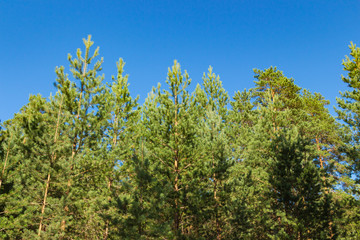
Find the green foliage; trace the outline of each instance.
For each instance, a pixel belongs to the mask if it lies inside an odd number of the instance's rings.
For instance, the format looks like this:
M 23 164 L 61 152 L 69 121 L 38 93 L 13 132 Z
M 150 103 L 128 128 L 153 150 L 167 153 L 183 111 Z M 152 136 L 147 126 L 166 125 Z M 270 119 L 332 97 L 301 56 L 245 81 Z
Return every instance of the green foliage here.
M 342 76 L 342 80 L 350 89 L 344 92 L 340 92 L 341 98 L 337 98 L 337 101 L 339 109 L 335 109 L 338 115 L 338 119 L 344 124 L 344 129 L 341 136 L 343 144 L 340 149 L 343 154 L 344 162 L 343 167 L 344 171 L 347 175 L 344 179 L 342 186 L 345 191 L 351 195 L 342 193 L 338 196 L 342 204 L 341 206 L 344 211 L 344 218 L 338 220 L 343 226 L 343 227 L 341 236 L 347 239 L 354 239 L 358 238 L 359 234 L 355 229 L 359 229 L 359 218 L 358 214 L 359 210 L 359 200 L 360 190 L 359 186 L 360 176 L 360 164 L 359 160 L 360 140 L 360 122 L 359 120 L 360 112 L 359 108 L 360 98 L 359 84 L 360 80 L 360 48 L 351 42 L 350 47 L 350 57 L 346 56 L 346 57 L 342 64 L 348 76 Z
M 359 235 L 359 139 L 359 106 L 360 49 L 351 43 L 351 54 L 342 63 L 348 74 L 342 79 L 352 89 L 341 94 L 342 98 L 338 100 L 338 123 L 327 110 L 329 103 L 321 94 L 302 89 L 275 67 L 254 71 L 255 84 L 252 89 L 235 92 L 232 101 L 211 66 L 193 92 L 189 92 L 190 78 L 177 61 L 169 68 L 165 89 L 160 84 L 150 92 L 144 103 L 139 107 L 138 98 L 130 95 L 128 76 L 124 74 L 124 61 L 120 58 L 117 64 L 117 74 L 108 82 L 101 74 L 103 59 L 98 57 L 100 48 L 90 51 L 93 44 L 90 36 L 84 41 L 85 51 L 78 49 L 74 58 L 69 54 L 70 70 L 67 74 L 64 67 L 56 68 L 56 94 L 46 99 L 39 95 L 30 97 L 29 102 L 11 119 L 2 124 L 0 130 L 0 238 L 9 239 L 357 239 Z
M 318 168 L 314 163 L 315 153 L 311 147 L 311 142 L 300 136 L 296 128 L 280 134 L 272 144 L 273 152 L 273 159 L 270 174 L 269 182 L 272 186 L 271 197 L 271 205 L 274 216 L 273 236 L 277 236 L 283 239 L 327 239 L 331 234 L 329 224 L 331 220 L 330 203 L 330 196 L 325 189 L 326 184 L 321 180 L 324 175 L 323 170 Z

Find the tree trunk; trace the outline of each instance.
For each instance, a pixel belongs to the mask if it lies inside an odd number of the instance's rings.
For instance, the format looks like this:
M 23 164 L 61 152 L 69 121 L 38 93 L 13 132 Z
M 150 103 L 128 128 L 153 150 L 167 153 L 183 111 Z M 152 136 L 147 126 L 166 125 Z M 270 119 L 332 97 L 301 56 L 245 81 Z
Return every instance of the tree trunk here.
M 178 234 L 181 223 L 181 216 L 180 209 L 181 207 L 179 201 L 179 172 L 179 167 L 180 161 L 179 157 L 178 144 L 178 135 L 179 135 L 177 127 L 178 125 L 178 112 L 179 108 L 178 103 L 178 97 L 176 89 L 174 92 L 175 116 L 174 123 L 174 133 L 175 137 L 174 139 L 175 143 L 174 158 L 174 168 L 175 176 L 174 185 L 174 189 L 176 193 L 174 201 L 175 206 L 174 221 L 174 229 L 176 233 L 177 234 Z
M 42 207 L 40 220 L 38 232 L 38 236 L 42 235 L 41 234 L 42 228 L 43 217 L 45 209 L 47 196 L 49 187 L 50 179 L 50 174 L 48 174 L 46 185 L 45 193 L 44 194 L 43 205 Z
M 174 189 L 176 193 L 175 199 L 174 202 L 175 206 L 174 221 L 174 229 L 177 233 L 179 231 L 180 223 L 180 217 L 178 197 L 179 188 L 178 183 L 179 185 L 179 176 L 178 163 L 179 163 L 177 158 L 176 156 L 174 162 L 175 172 Z M 175 150 L 175 154 L 177 155 L 177 150 Z
M 324 161 L 322 156 L 320 155 L 322 154 L 319 154 L 319 158 L 321 170 L 322 169 L 324 168 Z M 315 139 L 316 141 L 317 150 L 320 152 L 321 148 L 320 150 L 320 142 L 318 137 L 317 135 Z
M 4 164 L 1 175 L 0 184 L 0 191 L 1 189 L 2 183 L 6 168 L 7 163 L 10 150 L 10 146 L 7 151 Z

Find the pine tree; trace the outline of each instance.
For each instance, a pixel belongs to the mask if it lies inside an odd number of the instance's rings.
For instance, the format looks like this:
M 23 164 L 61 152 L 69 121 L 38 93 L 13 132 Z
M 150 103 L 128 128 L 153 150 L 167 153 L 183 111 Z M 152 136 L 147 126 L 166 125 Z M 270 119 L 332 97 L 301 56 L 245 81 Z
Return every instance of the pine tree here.
M 269 152 L 271 152 L 271 142 L 276 138 L 278 131 L 287 127 L 289 123 L 294 124 L 299 111 L 298 108 L 301 106 L 300 93 L 301 88 L 294 84 L 294 81 L 284 76 L 283 73 L 272 67 L 263 71 L 255 69 L 255 88 L 235 94 L 230 115 L 231 137 L 230 145 L 233 151 L 232 155 L 236 162 L 232 169 L 232 173 L 230 178 L 234 188 L 232 193 L 233 203 L 231 204 L 232 209 L 238 214 L 230 217 L 232 224 L 238 226 L 237 230 L 233 230 L 233 234 L 234 238 L 266 238 L 271 233 L 270 229 L 273 224 L 273 219 L 271 215 L 269 206 L 271 201 L 269 195 L 271 191 L 269 180 L 269 174 L 271 162 L 269 159 Z
M 54 112 L 53 106 L 40 96 L 31 96 L 28 105 L 24 107 L 21 113 L 16 115 L 9 129 L 17 129 L 13 133 L 17 140 L 16 145 L 16 150 L 13 155 L 15 159 L 18 159 L 15 166 L 17 171 L 22 173 L 12 179 L 13 192 L 9 195 L 5 210 L 8 219 L 12 219 L 11 216 L 15 214 L 19 216 L 12 223 L 13 227 L 13 231 L 8 231 L 10 238 L 17 237 L 33 238 L 37 235 L 42 237 L 42 231 L 46 229 L 50 236 L 56 236 L 58 228 L 54 231 L 54 227 L 60 221 L 54 214 L 59 211 L 60 202 L 58 189 L 54 188 L 52 184 L 57 185 L 59 180 L 63 179 L 60 165 L 61 157 L 57 158 L 59 152 L 63 149 L 56 145 L 56 137 L 59 132 L 59 110 L 57 116 Z M 66 145 L 66 141 L 62 142 Z
M 271 206 L 277 219 L 272 229 L 272 238 L 276 239 L 279 237 L 282 239 L 324 239 L 333 238 L 333 229 L 328 228 L 330 223 L 328 217 L 330 214 L 329 197 L 322 179 L 323 174 L 323 169 L 318 168 L 313 161 L 316 155 L 316 150 L 315 152 L 310 141 L 300 135 L 297 128 L 286 130 L 282 132 L 272 143 L 272 153 L 269 155 L 272 159 L 269 175 L 269 182 L 273 190 L 271 192 Z
M 360 115 L 360 111 L 358 108 L 360 92 L 359 90 L 360 82 L 360 71 L 359 67 L 360 63 L 360 49 L 355 44 L 351 43 L 349 47 L 351 51 L 350 54 L 351 58 L 347 56 L 343 62 L 344 70 L 347 71 L 347 76 L 342 76 L 343 82 L 347 83 L 350 90 L 340 93 L 342 98 L 337 98 L 337 102 L 340 109 L 337 110 L 338 118 L 344 122 L 349 128 L 351 132 L 350 139 L 344 138 L 349 143 L 345 149 L 346 153 L 349 157 L 349 164 L 351 164 L 351 170 L 356 174 L 355 177 L 359 179 L 358 173 L 360 164 L 358 163 L 359 155 L 360 138 L 359 136 L 360 122 L 358 119 Z
M 128 75 L 123 75 L 125 62 L 120 58 L 116 66 L 118 71 L 117 76 L 112 78 L 111 93 L 107 98 L 109 105 L 109 110 L 111 110 L 111 118 L 109 122 L 109 126 L 106 132 L 104 147 L 107 148 L 107 160 L 105 170 L 106 180 L 108 189 L 106 203 L 104 207 L 108 210 L 104 213 L 106 220 L 106 226 L 104 230 L 104 240 L 109 237 L 114 238 L 126 229 L 129 228 L 129 224 L 120 224 L 123 220 L 125 214 L 129 214 L 129 210 L 122 214 L 119 214 L 119 202 L 121 202 L 125 195 L 129 194 L 127 186 L 131 185 L 129 179 L 133 179 L 132 170 L 132 162 L 133 150 L 135 149 L 137 130 L 136 126 L 139 120 L 139 111 L 137 108 L 137 99 L 132 99 L 129 90 Z M 120 208 L 127 207 L 125 203 L 122 207 L 120 203 Z
M 357 239 L 360 235 L 359 230 L 359 200 L 358 198 L 360 194 L 359 185 L 360 177 L 360 166 L 359 162 L 360 156 L 360 123 L 359 118 L 360 112 L 359 107 L 360 93 L 359 89 L 360 83 L 360 48 L 351 42 L 349 46 L 350 50 L 350 57 L 347 55 L 342 64 L 347 74 L 346 76 L 342 76 L 342 80 L 350 89 L 344 92 L 340 92 L 341 98 L 337 98 L 338 109 L 336 111 L 338 115 L 338 119 L 344 123 L 345 127 L 344 134 L 342 134 L 343 145 L 341 151 L 346 158 L 344 160 L 348 177 L 344 180 L 343 189 L 349 194 L 342 194 L 343 207 L 345 212 L 342 222 L 342 235 L 348 239 Z
M 336 156 L 337 150 L 340 140 L 338 131 L 339 127 L 335 121 L 335 119 L 330 115 L 329 111 L 326 107 L 329 103 L 321 94 L 317 93 L 312 94 L 308 90 L 304 90 L 302 96 L 303 104 L 303 108 L 306 114 L 309 121 L 313 122 L 312 127 L 304 130 L 304 134 L 313 139 L 317 150 L 319 154 L 319 159 L 318 159 L 320 168 L 324 169 L 325 168 L 331 171 L 333 167 L 338 163 L 333 160 L 336 160 Z
M 1 161 L 1 173 L 0 200 L 0 237 L 4 239 L 8 239 L 13 236 L 15 236 L 19 226 L 14 224 L 14 219 L 18 216 L 17 212 L 16 207 L 12 208 L 9 207 L 10 203 L 9 199 L 13 199 L 13 196 L 18 193 L 17 188 L 14 184 L 19 177 L 18 172 L 17 166 L 20 159 L 18 154 L 15 154 L 20 150 L 18 145 L 19 141 L 23 141 L 24 139 L 22 132 L 19 129 L 16 119 L 12 119 L 3 123 L 3 129 L 1 129 L 0 139 L 1 143 L 0 151 Z
M 208 73 L 203 75 L 203 92 L 199 89 L 195 91 L 197 102 L 201 103 L 197 112 L 201 112 L 200 131 L 199 136 L 202 140 L 202 144 L 205 158 L 204 161 L 204 170 L 205 176 L 203 177 L 209 181 L 204 181 L 200 188 L 208 194 L 201 194 L 204 200 L 202 206 L 199 204 L 198 208 L 205 209 L 199 212 L 199 218 L 202 211 L 204 213 L 202 220 L 198 223 L 202 234 L 205 238 L 220 239 L 226 238 L 227 227 L 226 216 L 227 212 L 225 207 L 229 196 L 227 184 L 229 170 L 233 163 L 230 158 L 230 154 L 228 134 L 225 126 L 228 113 L 227 107 L 228 101 L 228 95 L 223 87 L 219 77 L 212 72 L 212 67 L 209 67 Z
M 75 58 L 69 55 L 71 76 L 66 75 L 64 67 L 56 68 L 56 94 L 46 99 L 39 95 L 31 96 L 28 103 L 13 118 L 0 125 L 0 238 L 5 239 L 338 239 L 356 239 L 360 236 L 359 165 L 359 106 L 360 49 L 351 43 L 350 54 L 342 63 L 347 74 L 342 80 L 352 89 L 341 94 L 336 111 L 343 127 L 332 117 L 326 107 L 330 103 L 320 94 L 303 90 L 276 68 L 255 71 L 255 86 L 249 90 L 237 91 L 231 102 L 219 78 L 210 67 L 208 73 L 204 73 L 202 85 L 198 84 L 192 93 L 188 91 L 191 80 L 187 72 L 182 72 L 177 60 L 168 71 L 167 88 L 154 87 L 142 107 L 138 107 L 138 98 L 131 98 L 128 79 L 124 72 L 124 60 L 117 61 L 117 76 L 106 84 L 101 74 L 103 59 L 97 60 L 99 47 L 91 54 L 92 41 L 90 36 L 84 40 L 85 52 L 78 49 Z
M 274 190 L 271 186 L 270 178 L 273 164 L 272 158 L 274 141 L 279 137 L 280 132 L 297 127 L 302 135 L 314 140 L 315 144 L 310 144 L 315 152 L 321 153 L 317 159 L 322 163 L 327 159 L 327 167 L 328 171 L 334 170 L 333 166 L 336 162 L 337 127 L 333 119 L 325 108 L 326 102 L 320 95 L 311 95 L 308 91 L 304 90 L 304 96 L 300 93 L 301 88 L 295 85 L 293 80 L 287 78 L 275 68 L 271 68 L 264 71 L 255 70 L 255 87 L 249 91 L 237 92 L 232 103 L 231 122 L 232 133 L 231 142 L 234 158 L 238 160 L 233 169 L 233 175 L 244 177 L 230 177 L 237 185 L 242 184 L 242 188 L 236 187 L 233 193 L 240 205 L 248 201 L 249 209 L 240 209 L 239 213 L 243 215 L 242 226 L 249 226 L 250 230 L 244 228 L 241 233 L 236 233 L 238 238 L 251 237 L 265 238 L 268 233 L 270 237 L 274 232 L 273 227 L 281 222 L 280 217 L 273 213 L 269 206 L 272 201 Z M 325 174 L 322 174 L 322 179 L 318 184 L 329 186 L 329 181 Z M 324 214 L 329 215 L 330 211 L 321 215 L 329 222 L 334 216 L 326 218 Z M 327 153 L 329 148 L 335 153 Z M 331 201 L 329 196 L 326 201 Z
M 253 77 L 257 79 L 255 82 L 254 95 L 256 102 L 262 104 L 266 104 L 270 101 L 266 99 L 267 92 L 269 92 L 271 96 L 270 99 L 271 103 L 275 101 L 275 96 L 277 96 L 282 104 L 278 110 L 282 110 L 286 108 L 296 108 L 300 104 L 299 97 L 299 93 L 301 88 L 294 84 L 294 80 L 290 78 L 290 79 L 284 76 L 282 71 L 277 70 L 277 68 L 270 67 L 270 68 L 263 70 L 254 69 L 255 76 Z
M 71 55 L 67 56 L 70 63 L 70 70 L 76 82 L 70 81 L 68 77 L 64 72 L 64 67 L 57 68 L 57 81 L 55 85 L 64 97 L 63 109 L 65 113 L 69 115 L 69 120 L 63 124 L 69 128 L 67 135 L 72 143 L 70 148 L 71 152 L 67 157 L 68 170 L 67 179 L 63 183 L 65 188 L 64 207 L 63 212 L 64 216 L 61 222 L 61 229 L 67 238 L 74 236 L 88 237 L 103 236 L 106 223 L 99 213 L 105 194 L 108 190 L 106 179 L 104 175 L 107 168 L 106 160 L 106 150 L 107 146 L 102 142 L 109 122 L 110 114 L 109 105 L 106 100 L 109 95 L 109 91 L 103 82 L 104 76 L 98 75 L 102 65 L 103 59 L 101 59 L 92 64 L 93 60 L 98 56 L 99 47 L 90 56 L 90 48 L 93 44 L 90 36 L 83 40 L 85 47 L 85 53 L 83 57 L 80 49 L 77 50 L 77 58 L 73 59 Z
M 168 237 L 179 238 L 184 235 L 195 234 L 190 223 L 196 217 L 191 213 L 195 210 L 192 206 L 195 202 L 197 197 L 192 190 L 199 180 L 196 176 L 196 169 L 201 168 L 201 151 L 197 149 L 196 134 L 197 113 L 192 109 L 193 100 L 186 89 L 191 81 L 186 71 L 182 74 L 179 63 L 175 62 L 171 69 L 169 68 L 167 82 L 170 91 L 160 89 L 160 85 L 150 95 L 145 104 L 144 109 L 143 123 L 146 130 L 145 136 L 146 140 L 146 147 L 149 151 L 149 158 L 153 172 L 159 185 L 162 189 L 158 196 L 158 203 L 156 207 L 159 211 L 158 216 L 162 216 L 157 223 L 162 225 L 163 236 Z

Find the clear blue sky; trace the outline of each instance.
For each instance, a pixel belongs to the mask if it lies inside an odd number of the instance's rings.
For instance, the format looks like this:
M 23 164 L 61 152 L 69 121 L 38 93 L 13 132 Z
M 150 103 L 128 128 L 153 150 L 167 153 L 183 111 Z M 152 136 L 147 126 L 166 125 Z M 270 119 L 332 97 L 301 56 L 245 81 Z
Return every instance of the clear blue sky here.
M 193 81 L 192 86 L 201 81 L 202 74 L 212 65 L 215 73 L 219 74 L 224 86 L 232 97 L 235 91 L 253 87 L 253 68 L 263 69 L 272 66 L 277 66 L 287 77 L 293 77 L 298 85 L 314 92 L 320 92 L 335 105 L 335 98 L 340 90 L 346 89 L 346 85 L 341 81 L 342 68 L 341 64 L 343 57 L 349 53 L 348 46 L 350 40 L 360 45 L 360 1 L 334 0 L 299 1 L 293 0 L 273 1 L 269 0 L 227 1 L 203 1 L 197 0 L 185 1 L 167 0 L 142 1 L 138 0 L 116 1 L 101 1 L 81 0 L 71 1 L 49 0 L 0 0 L 0 119 L 4 121 L 12 117 L 28 100 L 29 95 L 40 93 L 46 97 L 55 92 L 53 85 L 55 78 L 54 68 L 63 64 L 68 71 L 67 53 L 75 54 L 77 48 L 82 47 L 82 39 L 91 33 L 96 46 L 100 46 L 100 53 L 104 58 L 103 72 L 108 80 L 116 73 L 115 63 L 121 56 L 126 62 L 125 71 L 129 74 L 130 88 L 133 96 L 139 95 L 142 103 L 153 86 L 165 82 L 168 67 L 172 65 L 174 58 L 179 61 L 183 70 L 187 69 Z

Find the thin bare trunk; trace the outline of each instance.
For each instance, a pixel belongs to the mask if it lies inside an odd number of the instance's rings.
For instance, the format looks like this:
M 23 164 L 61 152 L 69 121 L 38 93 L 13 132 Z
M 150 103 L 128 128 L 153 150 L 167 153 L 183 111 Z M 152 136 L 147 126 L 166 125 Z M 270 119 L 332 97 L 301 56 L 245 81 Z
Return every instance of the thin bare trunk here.
M 178 133 L 177 129 L 178 123 L 178 98 L 176 90 L 175 90 L 174 94 L 175 114 L 174 125 L 175 137 L 174 142 L 175 140 L 174 159 L 174 170 L 175 172 L 174 189 L 177 194 L 179 191 L 179 160 L 178 143 L 177 141 L 178 137 Z M 175 206 L 174 221 L 174 229 L 177 233 L 178 232 L 180 224 L 181 224 L 180 213 L 180 208 L 178 200 L 178 195 L 176 194 L 174 202 Z
M 45 192 L 43 201 L 43 205 L 42 207 L 40 220 L 38 232 L 38 236 L 42 235 L 41 234 L 42 228 L 43 217 L 45 209 L 47 196 L 50 182 L 50 174 L 49 172 L 47 179 Z
M 324 162 L 323 158 L 321 154 L 319 154 L 319 158 L 321 169 L 325 168 L 324 167 Z M 316 141 L 317 150 L 320 152 L 321 148 L 320 150 L 320 142 L 318 137 L 317 135 L 315 139 Z
M 2 183 L 6 168 L 7 163 L 10 150 L 10 147 L 8 147 L 8 148 L 5 159 L 4 165 L 2 171 L 0 182 L 0 191 L 1 189 Z
M 179 204 L 178 200 L 178 196 L 176 196 L 174 201 L 175 205 L 174 223 L 174 228 L 177 232 L 179 230 L 180 222 Z M 175 172 L 174 189 L 178 194 L 179 190 L 179 185 L 178 187 L 179 181 L 179 172 L 178 163 L 179 163 L 177 158 L 176 156 L 174 162 Z M 177 150 L 175 150 L 175 154 L 177 155 Z
M 143 210 L 143 191 L 140 191 L 140 197 L 139 201 L 141 210 Z M 138 226 L 138 231 L 140 236 L 144 235 L 143 234 L 143 225 L 141 221 Z M 144 161 L 144 142 L 142 138 L 141 144 L 142 160 L 142 164 Z
M 9 142 L 7 151 L 4 164 L 1 175 L 0 184 L 0 189 L 1 191 L 2 182 L 5 174 L 6 166 L 7 166 L 8 158 L 10 151 L 10 144 L 12 140 L 12 134 L 9 141 Z M 24 137 L 23 145 L 24 143 L 25 145 L 25 141 L 26 141 Z
M 109 230 L 108 225 L 109 227 L 109 222 L 107 219 L 106 223 L 106 227 L 104 236 L 104 240 L 106 240 L 108 236 L 108 232 Z

